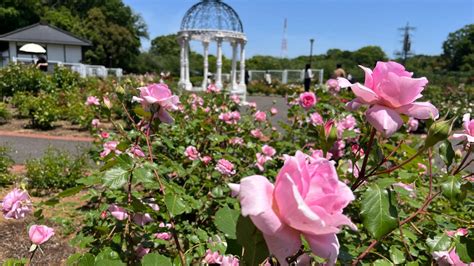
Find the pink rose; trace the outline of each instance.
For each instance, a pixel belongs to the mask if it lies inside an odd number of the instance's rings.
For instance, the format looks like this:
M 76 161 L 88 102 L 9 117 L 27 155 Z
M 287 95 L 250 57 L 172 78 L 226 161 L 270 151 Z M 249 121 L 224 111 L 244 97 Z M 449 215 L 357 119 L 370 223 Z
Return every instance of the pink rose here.
M 218 160 L 215 170 L 226 176 L 234 175 L 236 172 L 232 163 L 225 159 L 222 159 Z
M 345 130 L 353 130 L 355 127 L 357 123 L 355 119 L 352 115 L 349 115 L 345 117 L 345 118 L 338 122 L 338 126 L 339 125 Z
M 474 266 L 474 263 L 471 263 L 467 264 L 461 261 L 461 260 L 456 252 L 455 248 L 454 248 L 450 251 L 441 251 L 433 252 L 433 257 L 436 261 L 439 266 L 451 266 L 449 265 L 458 266 Z
M 31 201 L 27 191 L 15 188 L 6 195 L 1 204 L 2 213 L 6 219 L 20 219 L 24 217 L 31 212 Z
M 464 228 L 458 228 L 457 230 L 449 231 L 446 232 L 447 235 L 451 237 L 458 236 L 464 236 L 468 234 L 468 229 Z
M 230 98 L 235 104 L 239 104 L 241 100 L 239 96 L 235 94 L 234 94 L 230 96 Z
M 412 117 L 410 117 L 407 123 L 408 125 L 407 133 L 408 132 L 412 132 L 417 130 L 419 125 L 419 121 L 416 119 Z
M 331 79 L 327 80 L 326 84 L 329 90 L 329 91 L 334 92 L 339 92 L 340 90 L 339 82 L 335 79 Z
M 270 113 L 273 115 L 276 115 L 278 112 L 277 108 L 273 107 L 270 109 Z
M 222 256 L 222 262 L 221 266 L 237 266 L 241 265 L 238 263 L 240 263 L 238 258 L 233 256 L 234 255 L 224 255 L 226 256 Z
M 231 112 L 221 113 L 218 118 L 223 121 L 227 123 L 228 124 L 237 124 L 237 123 L 241 118 L 240 114 L 238 111 L 235 111 Z
M 121 221 L 126 219 L 128 218 L 128 214 L 126 210 L 125 209 L 114 204 L 110 204 L 108 209 L 112 216 L 113 216 L 117 219 Z
M 272 158 L 264 154 L 260 153 L 256 153 L 257 162 L 256 165 L 259 170 L 263 172 L 264 170 L 264 165 L 267 161 L 272 160 Z
M 462 133 L 453 134 L 453 137 L 456 138 L 463 138 L 467 140 L 468 142 L 473 143 L 474 143 L 474 119 L 470 120 L 470 114 L 468 113 L 463 116 L 463 122 L 464 132 Z
M 171 234 L 167 232 L 160 232 L 162 233 L 158 233 L 154 234 L 154 238 L 155 237 L 158 239 L 164 240 L 168 240 L 171 239 Z
M 378 62 L 373 71 L 368 68 L 360 66 L 365 72 L 365 81 L 364 85 L 358 83 L 352 84 L 347 80 L 343 78 L 338 78 L 341 87 L 346 87 L 350 86 L 357 98 L 352 101 L 371 106 L 365 113 L 368 122 L 385 136 L 388 137 L 397 131 L 404 123 L 399 114 L 404 114 L 419 119 L 435 119 L 439 117 L 438 110 L 431 103 L 425 102 L 415 102 L 418 98 L 422 97 L 421 93 L 428 81 L 425 77 L 419 78 L 412 78 L 413 73 L 407 72 L 403 66 L 395 62 Z
M 416 193 L 414 189 L 414 184 L 407 184 L 400 182 L 398 182 L 393 184 L 395 186 L 401 187 L 402 188 L 410 193 L 410 197 L 414 198 L 416 197 Z
M 255 109 L 257 108 L 257 106 L 256 102 L 248 102 L 247 104 L 250 108 Z
M 88 96 L 86 101 L 85 104 L 89 106 L 92 105 L 94 105 L 99 106 L 100 104 L 99 99 L 97 97 L 93 96 Z
M 426 175 L 428 171 L 427 167 L 426 165 L 421 163 L 417 163 L 417 166 L 420 171 L 421 171 L 420 174 L 422 174 Z
M 140 92 L 140 97 L 133 97 L 134 101 L 140 102 L 145 111 L 150 111 L 155 112 L 155 116 L 165 123 L 172 123 L 173 119 L 168 113 L 169 110 L 178 110 L 179 99 L 177 95 L 173 95 L 171 91 L 166 84 L 151 84 L 146 87 L 139 88 Z
M 188 146 L 185 150 L 184 154 L 185 154 L 186 157 L 188 157 L 188 159 L 193 161 L 199 159 L 200 155 L 200 154 L 194 146 Z
M 133 217 L 133 221 L 138 225 L 143 226 L 155 220 L 149 215 L 151 214 L 146 213 L 144 214 L 134 214 Z
M 97 128 L 100 126 L 100 120 L 98 119 L 93 119 L 91 122 L 92 127 Z
M 328 259 L 328 263 L 332 265 L 336 262 L 339 251 L 339 243 L 336 235 L 340 230 L 341 226 L 348 225 L 355 230 L 355 225 L 343 214 L 343 210 L 354 198 L 352 191 L 346 184 L 340 181 L 333 163 L 325 159 L 316 159 L 297 151 L 295 156 L 286 156 L 285 163 L 276 177 L 276 181 L 274 186 L 266 177 L 257 175 L 246 177 L 241 180 L 240 185 L 233 184 L 233 190 L 238 192 L 243 216 L 249 216 L 258 229 L 263 233 L 269 250 L 281 263 L 285 263 L 285 258 L 295 254 L 301 247 L 300 235 L 304 236 L 313 252 L 318 256 Z
M 305 92 L 299 95 L 299 103 L 302 107 L 306 109 L 310 109 L 312 107 L 316 104 L 316 97 L 314 93 L 312 92 Z
M 211 157 L 206 155 L 207 156 L 203 156 L 201 159 L 202 162 L 206 165 L 208 165 L 212 160 L 212 158 Z
M 315 149 L 317 150 L 311 149 L 310 148 L 311 156 L 312 158 L 317 159 L 324 158 L 328 160 L 330 160 L 332 158 L 332 154 L 329 152 L 326 153 L 326 156 L 324 156 L 324 151 L 320 149 Z
M 214 84 L 210 84 L 207 89 L 207 93 L 213 93 L 211 92 L 217 93 L 221 91 L 221 89 Z
M 103 144 L 103 146 L 104 150 L 100 153 L 101 158 L 105 157 L 113 151 L 114 153 L 118 155 L 122 153 L 121 151 L 117 149 L 117 147 L 119 143 L 118 141 L 110 141 Z
M 268 155 L 266 156 L 272 157 L 276 154 L 276 150 L 272 147 L 268 145 L 267 146 L 266 144 L 262 146 L 262 150 L 263 154 Z
M 315 112 L 311 114 L 310 114 L 309 118 L 309 122 L 311 122 L 314 126 L 318 125 L 322 125 L 324 122 L 322 117 L 319 113 Z
M 203 260 L 203 263 L 210 264 L 222 264 L 222 257 L 219 253 L 218 251 L 213 252 L 209 249 L 208 249 L 205 254 L 205 256 Z
M 256 138 L 260 138 L 263 137 L 263 134 L 260 129 L 253 129 L 255 130 L 251 130 L 250 134 L 254 137 Z
M 130 148 L 130 152 L 133 156 L 138 157 L 145 157 L 145 155 L 141 148 L 137 145 L 135 145 Z
M 242 145 L 244 144 L 244 140 L 242 138 L 238 137 L 234 137 L 230 139 L 229 142 L 230 144 L 235 145 Z
M 256 121 L 259 122 L 265 122 L 267 118 L 266 113 L 267 112 L 257 111 L 254 116 Z
M 110 137 L 110 134 L 107 132 L 103 131 L 100 133 L 101 137 L 101 138 L 106 139 Z
M 55 234 L 54 229 L 44 225 L 32 225 L 29 230 L 28 234 L 30 239 L 33 244 L 40 245 L 46 242 L 47 241 Z

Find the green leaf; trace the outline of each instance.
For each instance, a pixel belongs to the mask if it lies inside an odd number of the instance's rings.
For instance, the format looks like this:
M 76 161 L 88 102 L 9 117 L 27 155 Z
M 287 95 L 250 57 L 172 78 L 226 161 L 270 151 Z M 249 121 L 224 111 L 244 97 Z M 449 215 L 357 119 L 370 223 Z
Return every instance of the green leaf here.
M 62 198 L 71 196 L 76 194 L 80 192 L 85 187 L 82 185 L 80 185 L 75 187 L 67 189 L 61 192 L 57 195 L 57 197 Z
M 449 140 L 445 140 L 444 142 L 440 144 L 439 149 L 439 155 L 446 165 L 446 166 L 448 170 L 451 165 L 455 156 L 455 153 Z
M 156 253 L 150 253 L 146 255 L 145 255 L 142 260 L 142 266 L 172 266 L 170 259 L 162 255 L 160 255 Z
M 398 226 L 398 213 L 392 191 L 388 189 L 382 189 L 377 183 L 369 187 L 362 197 L 362 204 L 361 213 L 364 225 L 368 231 L 374 238 L 378 239 L 390 232 Z
M 456 176 L 449 176 L 446 182 L 445 182 L 441 184 L 442 190 L 443 195 L 453 204 L 455 204 L 458 200 L 461 193 L 461 184 Z
M 133 178 L 134 182 L 143 183 L 141 184 L 153 183 L 154 181 L 154 176 L 152 170 L 144 167 L 138 167 L 140 168 L 135 168 L 133 171 Z
M 390 257 L 394 264 L 401 264 L 405 262 L 405 256 L 403 252 L 399 250 L 396 246 L 391 246 L 390 249 Z
M 474 260 L 474 239 L 470 239 L 466 237 L 461 237 L 459 241 L 457 241 L 456 246 L 456 252 L 459 256 L 462 261 L 466 263 L 473 262 Z
M 245 249 L 243 260 L 245 261 L 245 265 L 257 265 L 263 262 L 269 255 L 268 249 L 265 241 L 262 234 L 253 224 L 249 217 L 244 217 L 240 215 L 238 219 L 236 232 L 237 238 L 238 243 L 242 245 Z
M 389 261 L 384 259 L 379 259 L 375 261 L 374 261 L 372 265 L 375 266 L 390 266 L 394 265 Z
M 430 248 L 431 253 L 432 252 L 439 251 L 444 251 L 449 249 L 451 243 L 451 239 L 446 234 L 442 234 L 442 235 L 435 236 L 434 238 L 428 238 L 427 240 L 427 244 Z
M 179 194 L 175 193 L 169 193 L 165 195 L 164 200 L 165 198 L 165 203 L 170 213 L 174 216 L 181 214 L 186 211 L 186 206 L 182 198 Z
M 236 228 L 239 215 L 240 212 L 236 210 L 231 209 L 227 206 L 225 206 L 221 208 L 216 212 L 214 223 L 219 230 L 223 232 L 226 236 L 228 238 L 232 239 L 236 239 Z
M 120 188 L 127 183 L 127 180 L 130 172 L 122 168 L 113 168 L 105 172 L 104 177 L 104 185 L 107 186 L 112 189 L 118 189 Z

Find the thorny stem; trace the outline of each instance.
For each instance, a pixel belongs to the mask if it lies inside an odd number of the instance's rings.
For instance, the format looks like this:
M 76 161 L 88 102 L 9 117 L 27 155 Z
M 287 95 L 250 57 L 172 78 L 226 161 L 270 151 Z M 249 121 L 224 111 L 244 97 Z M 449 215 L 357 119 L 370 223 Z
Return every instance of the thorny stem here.
M 393 172 L 393 171 L 398 169 L 407 164 L 417 157 L 426 150 L 424 149 L 426 148 L 422 148 L 411 157 L 405 161 L 400 164 L 385 170 L 380 171 L 372 174 L 368 176 L 367 177 L 375 175 L 379 175 L 387 173 L 389 173 Z
M 37 249 L 39 248 L 37 246 L 31 253 L 31 254 L 26 264 L 26 266 L 30 266 L 33 258 L 35 254 Z
M 361 170 L 360 169 L 359 175 L 355 182 L 354 183 L 351 188 L 352 190 L 353 191 L 358 188 L 365 178 L 365 174 L 369 156 L 374 139 L 375 138 L 376 130 L 375 128 L 372 128 L 369 139 L 368 145 L 364 158 Z
M 399 229 L 403 225 L 409 222 L 425 210 L 430 203 L 441 193 L 441 191 L 436 193 L 437 194 L 432 195 L 432 181 L 433 177 L 432 175 L 431 154 L 431 149 L 429 152 L 429 170 L 430 186 L 428 195 L 427 195 L 423 204 L 419 209 L 407 218 L 400 222 L 399 225 Z M 376 246 L 379 241 L 377 240 L 373 240 L 369 246 L 364 250 L 364 252 L 355 259 L 352 264 L 353 266 L 357 265 L 359 261 L 363 259 L 370 251 L 372 249 Z M 391 231 L 391 232 L 387 234 L 380 239 L 380 241 L 384 240 L 387 236 L 391 234 L 393 231 Z
M 367 176 L 368 177 L 372 176 L 374 172 L 386 162 L 388 161 L 388 159 L 392 157 L 395 153 L 401 146 L 404 142 L 404 140 L 401 140 L 399 144 L 397 146 L 388 156 L 384 157 L 382 161 L 374 168 L 373 168 Z
M 129 254 L 134 254 L 132 250 L 131 249 L 133 246 L 132 239 L 130 235 L 130 229 L 131 219 L 131 215 L 128 215 L 128 216 L 125 227 L 125 231 L 124 231 L 127 244 L 127 250 L 131 253 Z M 127 190 L 127 204 L 129 208 L 132 202 L 132 194 L 131 196 L 132 190 L 132 185 L 133 169 L 135 168 L 135 164 L 130 172 L 130 174 L 128 179 Z

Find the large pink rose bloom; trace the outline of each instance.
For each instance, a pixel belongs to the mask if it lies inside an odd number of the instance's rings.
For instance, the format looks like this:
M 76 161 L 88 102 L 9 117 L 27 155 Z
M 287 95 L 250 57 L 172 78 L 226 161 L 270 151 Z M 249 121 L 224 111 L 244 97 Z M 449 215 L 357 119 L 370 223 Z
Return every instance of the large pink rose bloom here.
M 299 102 L 302 107 L 306 109 L 309 109 L 315 105 L 317 100 L 315 94 L 312 92 L 303 92 L 305 93 L 301 93 L 299 97 Z
M 44 225 L 32 225 L 29 230 L 29 237 L 33 244 L 40 245 L 47 241 L 55 234 L 54 229 Z
M 1 209 L 6 219 L 17 219 L 24 218 L 27 214 L 31 212 L 31 203 L 30 198 L 27 191 L 22 190 L 15 188 L 6 195 L 1 204 Z
M 166 84 L 151 84 L 146 87 L 139 88 L 140 92 L 140 97 L 134 97 L 134 100 L 141 103 L 143 108 L 147 111 L 158 111 L 155 115 L 163 122 L 168 123 L 172 123 L 173 119 L 168 113 L 169 110 L 178 110 L 179 99 L 177 95 L 173 95 L 171 91 Z
M 455 134 L 453 134 L 453 137 L 456 138 L 465 138 L 468 142 L 473 143 L 474 141 L 474 119 L 470 120 L 470 114 L 468 113 L 463 116 L 463 118 L 464 124 L 463 122 L 464 131 L 463 133 Z
M 404 114 L 419 119 L 435 119 L 439 116 L 438 111 L 435 106 L 428 102 L 415 102 L 417 99 L 422 97 L 421 93 L 428 81 L 425 77 L 419 78 L 412 78 L 413 73 L 406 71 L 403 65 L 393 62 L 377 62 L 376 66 L 373 71 L 367 67 L 360 66 L 365 72 L 365 81 L 364 85 L 358 83 L 352 84 L 347 80 L 343 78 L 338 79 L 341 87 L 351 87 L 357 98 L 352 101 L 347 106 L 353 109 L 363 104 L 371 105 L 366 112 L 367 121 L 387 137 L 396 132 L 403 124 L 400 114 Z
M 285 163 L 276 177 L 275 186 L 264 176 L 254 175 L 242 179 L 240 185 L 230 184 L 232 191 L 238 194 L 240 201 L 243 216 L 249 216 L 255 225 L 263 234 L 270 252 L 277 258 L 282 265 L 287 265 L 285 258 L 296 253 L 301 245 L 301 234 L 307 240 L 314 254 L 327 259 L 329 265 L 335 265 L 339 251 L 339 243 L 336 235 L 340 230 L 341 226 L 347 225 L 355 229 L 355 227 L 348 217 L 343 214 L 343 209 L 354 199 L 354 195 L 348 186 L 339 180 L 333 163 L 323 158 L 316 159 L 297 151 L 295 156 L 286 156 Z

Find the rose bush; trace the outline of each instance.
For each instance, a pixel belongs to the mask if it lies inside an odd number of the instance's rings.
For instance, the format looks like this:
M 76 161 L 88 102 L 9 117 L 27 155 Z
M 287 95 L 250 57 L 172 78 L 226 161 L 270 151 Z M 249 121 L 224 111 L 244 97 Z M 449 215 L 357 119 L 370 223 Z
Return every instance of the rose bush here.
M 98 141 L 91 155 L 100 167 L 77 181 L 77 187 L 66 190 L 53 198 L 57 199 L 85 190 L 87 203 L 82 226 L 76 233 L 73 241 L 80 249 L 67 262 L 74 265 L 109 263 L 120 265 L 186 265 L 213 264 L 229 265 L 288 264 L 307 265 L 311 262 L 325 264 L 391 264 L 428 265 L 448 254 L 455 254 L 466 264 L 472 260 L 473 215 L 469 204 L 472 197 L 471 144 L 465 136 L 452 140 L 451 121 L 429 117 L 420 123 L 429 129 L 426 137 L 407 132 L 409 118 L 399 108 L 412 105 L 426 82 L 422 79 L 415 79 L 406 71 L 391 63 L 379 63 L 373 73 L 369 93 L 359 84 L 356 95 L 342 88 L 337 94 L 321 91 L 310 94 L 288 95 L 288 123 L 274 124 L 269 115 L 279 111 L 265 110 L 253 103 L 244 104 L 235 97 L 213 88 L 201 94 L 173 93 L 173 86 L 143 84 L 132 82 L 108 95 L 111 103 L 88 107 L 100 121 L 110 119 L 116 126 L 116 130 L 93 129 Z M 384 114 L 396 114 L 403 122 L 393 127 L 381 128 L 362 112 L 345 110 L 345 104 L 358 96 L 359 90 L 378 98 L 372 102 L 366 101 L 369 109 L 379 106 Z M 450 233 L 460 228 L 467 228 L 467 233 Z M 416 89 L 418 93 L 404 91 L 407 87 Z M 114 121 L 120 118 L 127 122 Z

